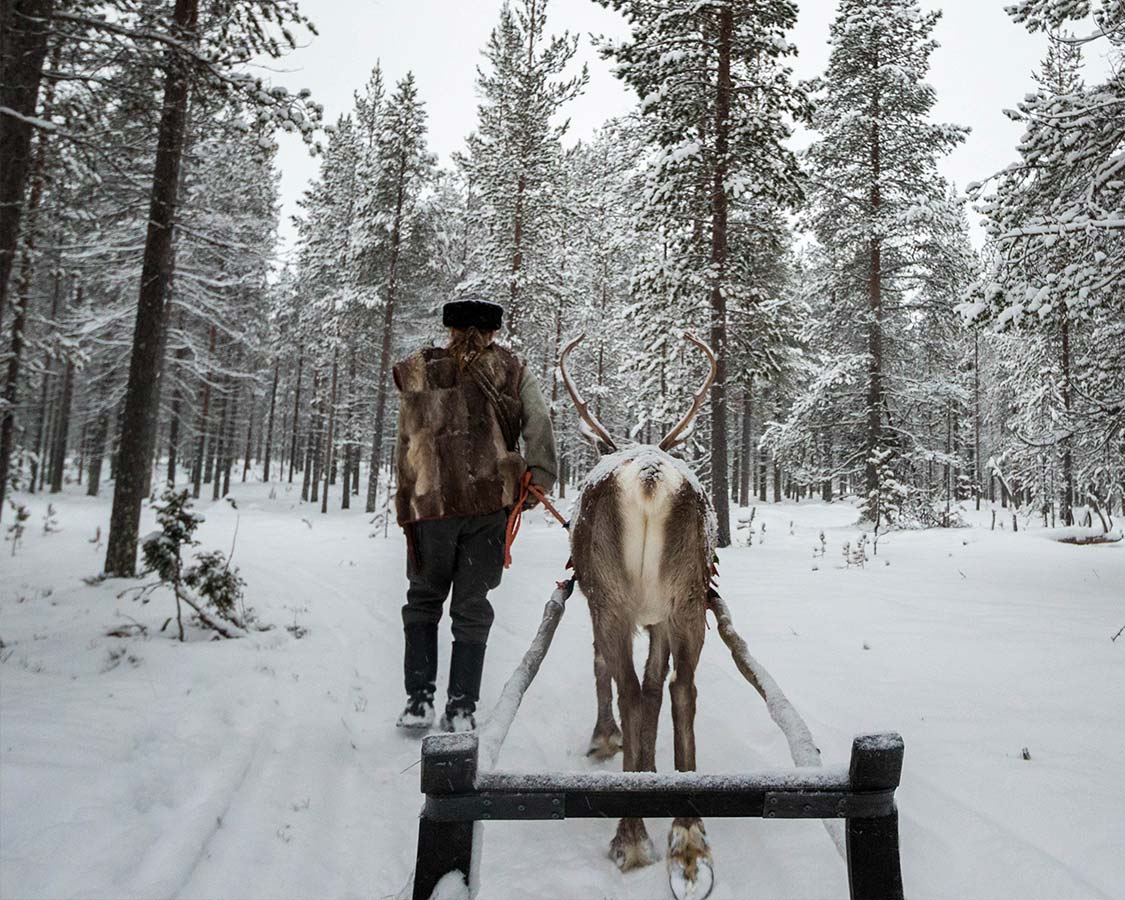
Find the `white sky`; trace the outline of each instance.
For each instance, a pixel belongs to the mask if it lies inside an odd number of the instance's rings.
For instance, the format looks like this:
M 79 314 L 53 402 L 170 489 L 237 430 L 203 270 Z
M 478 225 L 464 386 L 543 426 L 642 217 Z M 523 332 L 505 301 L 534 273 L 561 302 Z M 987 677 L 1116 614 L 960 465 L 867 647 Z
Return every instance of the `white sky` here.
M 308 87 L 325 107 L 325 120 L 331 122 L 351 108 L 353 92 L 363 86 L 376 60 L 381 62 L 385 80 L 392 83 L 411 69 L 429 114 L 429 143 L 444 164 L 476 124 L 475 76 L 481 50 L 496 20 L 501 0 L 306 0 L 303 6 L 321 33 L 307 45 L 281 61 L 275 80 L 293 88 Z M 1001 109 L 1014 106 L 1031 88 L 1030 77 L 1045 49 L 1045 37 L 1030 35 L 1003 12 L 1006 0 L 943 0 L 944 16 L 935 35 L 942 46 L 933 54 L 930 79 L 938 95 L 935 118 L 972 127 L 972 134 L 942 164 L 943 173 L 961 187 L 990 175 L 1013 160 L 1021 128 L 1002 115 Z M 571 139 L 585 138 L 605 120 L 628 110 L 635 101 L 590 46 L 589 33 L 624 37 L 627 32 L 621 17 L 589 0 L 549 0 L 547 30 L 556 33 L 566 30 L 582 35 L 576 66 L 586 61 L 591 76 L 585 94 L 568 106 Z M 836 7 L 835 0 L 800 0 L 800 19 L 791 37 L 800 51 L 794 66 L 799 79 L 820 74 L 826 65 L 828 28 Z M 282 236 L 288 243 L 294 234 L 289 219 L 307 182 L 316 175 L 318 165 L 297 138 L 282 134 L 278 163 L 282 173 Z M 1090 81 L 1106 69 L 1104 61 L 1094 58 L 1088 65 Z

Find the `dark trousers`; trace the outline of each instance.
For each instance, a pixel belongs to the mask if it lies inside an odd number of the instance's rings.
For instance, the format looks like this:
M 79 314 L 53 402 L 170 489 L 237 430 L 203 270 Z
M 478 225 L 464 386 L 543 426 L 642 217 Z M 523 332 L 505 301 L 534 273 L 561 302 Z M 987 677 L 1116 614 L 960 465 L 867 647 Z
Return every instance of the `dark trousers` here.
M 407 601 L 402 610 L 403 623 L 438 623 L 442 616 L 444 603 L 452 588 L 450 611 L 454 640 L 485 644 L 495 615 L 487 597 L 488 591 L 498 586 L 502 576 L 506 517 L 504 510 L 492 514 L 417 522 L 410 525 L 411 551 L 408 555 L 407 571 L 409 582 Z

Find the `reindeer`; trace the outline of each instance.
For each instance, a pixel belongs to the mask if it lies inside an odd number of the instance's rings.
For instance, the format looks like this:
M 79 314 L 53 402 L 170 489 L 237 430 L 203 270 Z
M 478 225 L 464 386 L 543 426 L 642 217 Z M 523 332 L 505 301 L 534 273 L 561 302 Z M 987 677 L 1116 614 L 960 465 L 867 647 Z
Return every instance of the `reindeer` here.
M 655 745 L 664 684 L 671 660 L 673 673 L 669 686 L 674 732 L 675 770 L 687 773 L 696 769 L 694 727 L 696 696 L 694 677 L 706 631 L 705 615 L 715 542 L 715 519 L 708 497 L 689 467 L 665 452 L 685 440 L 718 370 L 711 348 L 687 332 L 683 337 L 700 348 L 710 361 L 710 372 L 688 412 L 657 445 L 633 445 L 621 450 L 590 410 L 566 369 L 566 359 L 585 335 L 570 340 L 559 357 L 560 374 L 581 419 L 580 431 L 604 455 L 584 482 L 571 530 L 572 558 L 577 581 L 588 601 L 594 633 L 594 665 L 598 713 L 588 753 L 604 760 L 622 749 L 624 771 L 655 771 Z M 696 817 L 675 818 L 668 836 L 669 880 L 676 897 L 706 898 L 713 884 L 711 857 L 703 821 Z M 650 864 L 657 858 L 642 818 L 622 818 L 608 852 L 621 871 Z M 649 633 L 649 648 L 642 683 L 633 662 L 633 637 L 641 627 Z M 613 715 L 611 679 L 617 684 L 620 730 Z

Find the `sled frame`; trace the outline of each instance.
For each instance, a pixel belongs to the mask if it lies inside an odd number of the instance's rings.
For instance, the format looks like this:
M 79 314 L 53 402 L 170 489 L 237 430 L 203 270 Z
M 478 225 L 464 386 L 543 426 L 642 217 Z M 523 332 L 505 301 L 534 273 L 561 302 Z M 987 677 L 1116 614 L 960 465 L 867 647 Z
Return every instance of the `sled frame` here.
M 474 893 L 483 821 L 560 821 L 571 818 L 616 818 L 627 816 L 662 818 L 685 816 L 781 819 L 846 819 L 848 885 L 852 900 L 901 900 L 903 896 L 895 790 L 899 783 L 904 750 L 902 739 L 895 733 L 856 736 L 848 769 L 808 768 L 729 776 L 711 776 L 692 773 L 608 773 L 544 774 L 478 773 L 479 743 L 476 733 L 427 736 L 422 745 L 421 786 L 426 801 L 420 817 L 413 900 L 428 900 L 440 880 L 450 872 L 459 872 Z

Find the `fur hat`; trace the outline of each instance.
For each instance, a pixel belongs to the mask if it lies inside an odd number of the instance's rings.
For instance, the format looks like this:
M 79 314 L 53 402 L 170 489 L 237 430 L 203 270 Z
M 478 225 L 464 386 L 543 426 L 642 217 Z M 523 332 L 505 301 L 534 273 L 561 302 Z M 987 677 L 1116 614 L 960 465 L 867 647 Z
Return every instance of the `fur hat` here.
M 451 328 L 464 328 L 475 327 L 482 331 L 494 331 L 500 328 L 504 311 L 502 306 L 488 301 L 467 299 L 448 302 L 443 305 L 443 326 Z

